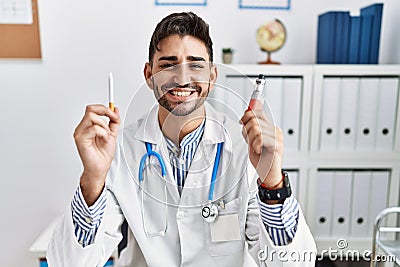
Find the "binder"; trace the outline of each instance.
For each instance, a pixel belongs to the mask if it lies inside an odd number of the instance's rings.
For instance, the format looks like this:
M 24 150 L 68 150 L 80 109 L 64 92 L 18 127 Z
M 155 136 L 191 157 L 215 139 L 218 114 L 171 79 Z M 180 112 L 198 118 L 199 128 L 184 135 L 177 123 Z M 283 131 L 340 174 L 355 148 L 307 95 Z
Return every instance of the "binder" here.
M 351 64 L 357 64 L 359 59 L 360 42 L 361 24 L 361 18 L 358 16 L 353 16 L 351 17 L 350 18 L 350 31 L 349 36 L 348 57 L 348 63 Z
M 335 44 L 334 63 L 337 64 L 343 64 L 347 63 L 347 55 L 349 39 L 350 21 L 350 13 L 345 11 L 341 12 L 338 11 L 336 14 L 335 37 Z
M 314 235 L 317 237 L 328 237 L 331 235 L 332 217 L 333 191 L 334 181 L 335 175 L 334 171 L 328 171 L 320 170 L 318 172 L 317 187 L 319 191 L 316 195 L 316 199 L 315 204 L 316 205 L 315 212 L 315 219 L 314 226 L 315 224 Z
M 297 199 L 298 197 L 298 171 L 296 170 L 289 170 L 286 172 L 288 172 L 292 193 Z
M 364 237 L 368 236 L 368 227 L 370 219 L 369 214 L 369 208 L 370 202 L 375 200 L 370 196 L 371 188 L 371 183 L 372 171 L 355 171 L 353 177 L 353 181 L 352 196 L 353 198 L 351 211 L 350 236 L 355 237 Z
M 335 35 L 336 21 L 337 11 L 331 11 L 318 16 L 318 26 L 317 49 L 317 64 L 329 64 L 334 63 L 335 39 Z
M 225 106 L 224 100 L 226 95 L 226 78 L 227 80 L 226 74 L 223 73 L 222 75 L 218 76 L 214 89 L 210 92 L 209 96 L 207 99 L 212 106 L 218 111 L 220 112 L 224 112 L 226 107 Z
M 369 16 L 373 17 L 371 24 L 370 44 L 369 61 L 368 63 L 373 64 L 378 64 L 379 55 L 379 51 L 380 37 L 382 17 L 383 5 L 382 3 L 378 3 L 371 5 L 361 9 L 361 16 Z
M 350 227 L 350 210 L 352 182 L 352 171 L 336 171 L 335 174 L 334 184 L 333 191 L 334 191 L 333 200 L 332 237 L 339 237 L 348 236 Z
M 283 78 L 281 77 L 269 77 L 271 78 L 267 78 L 264 93 L 264 98 L 270 106 L 275 126 L 282 127 L 282 108 L 283 86 Z
M 388 189 L 390 173 L 389 171 L 384 170 L 382 171 L 372 171 L 371 191 L 370 198 L 372 200 L 370 206 L 370 217 L 368 229 L 368 235 L 371 236 L 373 232 L 373 228 L 376 216 L 384 209 L 386 208 L 387 204 Z
M 338 113 L 339 117 L 338 130 L 338 151 L 354 151 L 355 147 L 356 125 L 357 119 L 358 99 L 360 79 L 358 78 L 349 78 L 345 77 L 347 78 L 342 78 L 341 83 L 339 103 L 339 109 Z
M 393 149 L 395 125 L 395 121 L 397 109 L 399 78 L 380 78 L 380 85 L 378 101 L 377 128 L 376 137 L 376 142 L 375 151 L 392 151 Z
M 245 85 L 251 82 L 247 81 L 247 77 L 237 76 L 226 76 L 225 86 L 228 87 L 225 89 L 223 102 L 225 112 L 233 119 L 236 118 L 240 119 L 247 107 L 245 98 L 247 97 L 248 93 Z
M 362 77 L 360 81 L 359 101 L 358 116 L 358 120 L 356 140 L 356 151 L 369 152 L 374 150 L 374 146 L 376 133 L 376 124 L 377 106 L 377 102 L 379 90 L 379 79 L 377 78 Z
M 299 147 L 300 125 L 301 112 L 302 92 L 302 78 L 296 77 L 284 77 L 283 96 L 284 101 L 285 99 L 285 104 L 283 105 L 282 122 L 282 129 L 284 133 L 285 147 L 285 151 L 298 151 Z
M 322 95 L 322 109 L 320 136 L 320 151 L 335 151 L 337 148 L 338 124 L 339 104 L 339 96 L 341 84 L 341 78 L 324 78 L 323 82 Z
M 368 16 L 364 15 L 366 16 L 361 16 L 361 26 L 360 45 L 359 64 L 369 64 L 370 62 L 370 51 L 371 33 L 371 29 L 373 20 L 373 16 Z

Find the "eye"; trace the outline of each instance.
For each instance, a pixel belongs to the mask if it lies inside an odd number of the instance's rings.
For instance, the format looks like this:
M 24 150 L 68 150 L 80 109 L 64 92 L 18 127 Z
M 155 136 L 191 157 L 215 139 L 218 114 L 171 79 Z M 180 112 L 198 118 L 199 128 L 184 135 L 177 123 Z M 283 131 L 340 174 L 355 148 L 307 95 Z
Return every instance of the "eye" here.
M 175 67 L 176 65 L 177 64 L 170 63 L 167 63 L 160 65 L 160 68 L 166 69 L 171 68 L 171 69 Z
M 204 67 L 204 65 L 200 63 L 190 63 L 189 66 L 191 69 L 203 69 Z

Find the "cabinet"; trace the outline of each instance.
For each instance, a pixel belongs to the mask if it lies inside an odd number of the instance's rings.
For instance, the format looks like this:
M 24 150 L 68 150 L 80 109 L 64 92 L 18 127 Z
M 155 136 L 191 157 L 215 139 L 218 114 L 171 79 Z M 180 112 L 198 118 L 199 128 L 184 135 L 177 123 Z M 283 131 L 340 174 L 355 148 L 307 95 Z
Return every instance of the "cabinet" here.
M 285 142 L 283 168 L 289 170 L 295 178 L 295 192 L 316 240 L 319 252 L 329 248 L 338 249 L 337 240 L 344 237 L 349 249 L 363 251 L 372 249 L 373 226 L 376 215 L 384 208 L 399 205 L 400 177 L 400 122 L 399 89 L 400 65 L 286 65 L 277 66 L 255 65 L 220 65 L 217 84 L 210 94 L 210 101 L 218 109 L 228 113 L 234 120 L 239 120 L 246 108 L 254 86 L 254 81 L 259 74 L 264 74 L 267 79 L 265 93 L 267 115 L 272 122 L 283 130 Z

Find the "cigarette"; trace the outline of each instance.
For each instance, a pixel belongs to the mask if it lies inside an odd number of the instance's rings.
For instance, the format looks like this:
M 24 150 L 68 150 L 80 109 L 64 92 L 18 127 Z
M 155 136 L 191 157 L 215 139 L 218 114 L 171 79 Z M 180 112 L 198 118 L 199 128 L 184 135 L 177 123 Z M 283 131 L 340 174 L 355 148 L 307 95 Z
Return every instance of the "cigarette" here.
M 109 107 L 113 112 L 114 110 L 114 91 L 113 80 L 113 76 L 111 72 L 109 75 L 108 81 L 109 83 Z

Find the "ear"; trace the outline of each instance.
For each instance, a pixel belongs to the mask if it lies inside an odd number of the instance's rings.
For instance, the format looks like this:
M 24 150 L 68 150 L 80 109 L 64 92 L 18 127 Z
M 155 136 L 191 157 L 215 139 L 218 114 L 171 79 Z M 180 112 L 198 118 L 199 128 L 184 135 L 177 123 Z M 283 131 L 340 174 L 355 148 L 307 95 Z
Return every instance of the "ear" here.
M 144 67 L 144 77 L 148 86 L 152 91 L 154 87 L 154 84 L 152 74 L 152 69 L 150 63 L 147 62 Z
M 210 85 L 209 90 L 211 91 L 214 87 L 214 85 L 217 79 L 218 75 L 218 73 L 216 65 L 212 63 L 212 65 L 210 69 Z

